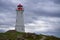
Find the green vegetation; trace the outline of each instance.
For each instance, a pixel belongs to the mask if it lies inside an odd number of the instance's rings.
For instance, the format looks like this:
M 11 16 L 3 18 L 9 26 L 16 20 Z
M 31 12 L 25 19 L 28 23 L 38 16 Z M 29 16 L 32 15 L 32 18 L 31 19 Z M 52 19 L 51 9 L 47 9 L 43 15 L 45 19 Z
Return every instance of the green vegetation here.
M 44 40 L 60 40 L 60 38 L 59 38 L 52 36 L 45 36 L 48 37 Z
M 60 40 L 60 38 L 54 37 L 55 36 L 51 36 L 41 35 L 43 34 L 38 35 L 34 33 L 28 33 L 18 32 L 14 30 L 9 30 L 11 31 L 8 31 L 4 33 L 0 33 L 0 40 L 38 40 L 42 39 L 42 36 L 45 36 L 46 37 L 45 40 Z

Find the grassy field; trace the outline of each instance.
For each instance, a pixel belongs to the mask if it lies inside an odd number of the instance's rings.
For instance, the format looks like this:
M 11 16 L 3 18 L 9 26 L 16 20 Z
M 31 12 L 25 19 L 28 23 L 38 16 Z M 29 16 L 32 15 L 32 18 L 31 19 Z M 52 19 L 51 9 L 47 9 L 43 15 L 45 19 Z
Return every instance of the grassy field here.
M 29 33 L 17 32 L 15 30 L 11 30 L 9 31 L 8 31 L 4 33 L 0 33 L 0 40 L 38 40 L 42 39 L 42 36 L 43 36 L 47 37 L 43 40 L 60 40 L 60 38 L 54 37 L 55 36 L 50 36 L 42 35 L 43 34 L 38 35 L 34 33 Z

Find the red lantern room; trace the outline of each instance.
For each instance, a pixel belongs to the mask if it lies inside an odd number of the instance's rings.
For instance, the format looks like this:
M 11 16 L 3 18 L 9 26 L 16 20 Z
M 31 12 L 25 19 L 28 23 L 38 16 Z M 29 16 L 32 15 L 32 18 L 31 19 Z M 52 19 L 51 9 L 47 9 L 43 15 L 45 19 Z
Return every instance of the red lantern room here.
M 17 10 L 22 11 L 23 9 L 23 7 L 20 3 L 17 7 Z

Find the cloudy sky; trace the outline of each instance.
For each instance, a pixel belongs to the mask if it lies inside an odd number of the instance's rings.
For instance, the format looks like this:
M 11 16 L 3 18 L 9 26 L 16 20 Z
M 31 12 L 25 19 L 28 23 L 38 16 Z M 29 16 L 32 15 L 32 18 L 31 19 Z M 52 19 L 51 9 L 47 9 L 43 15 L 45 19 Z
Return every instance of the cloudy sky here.
M 23 5 L 24 9 L 24 17 L 25 31 L 28 32 L 34 32 L 38 34 L 44 34 L 53 35 L 59 37 L 60 37 L 60 0 L 0 0 L 0 32 L 6 32 L 4 31 L 15 29 L 16 19 L 16 9 L 18 4 L 21 3 Z

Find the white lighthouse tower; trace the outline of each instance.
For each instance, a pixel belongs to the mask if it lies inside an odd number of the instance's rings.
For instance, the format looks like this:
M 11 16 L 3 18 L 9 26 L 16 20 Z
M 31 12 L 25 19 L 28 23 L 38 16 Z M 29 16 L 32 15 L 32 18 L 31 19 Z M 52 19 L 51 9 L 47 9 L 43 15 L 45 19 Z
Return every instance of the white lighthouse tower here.
M 25 31 L 24 27 L 25 29 L 24 24 L 23 12 L 24 10 L 22 5 L 20 3 L 17 7 L 16 11 L 17 11 L 16 19 L 16 23 L 15 30 L 19 32 L 25 32 Z

